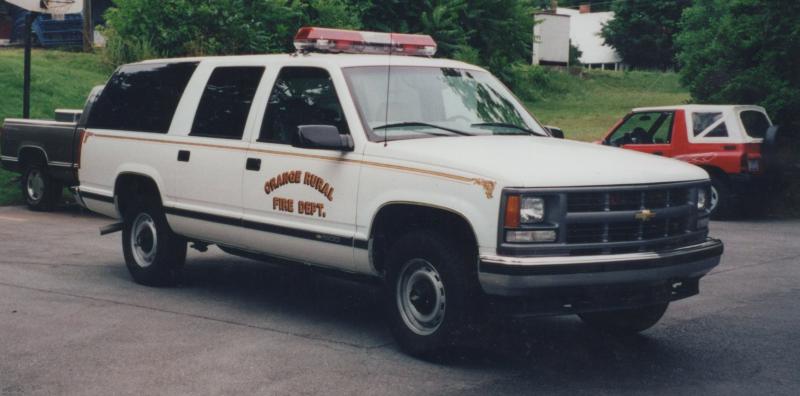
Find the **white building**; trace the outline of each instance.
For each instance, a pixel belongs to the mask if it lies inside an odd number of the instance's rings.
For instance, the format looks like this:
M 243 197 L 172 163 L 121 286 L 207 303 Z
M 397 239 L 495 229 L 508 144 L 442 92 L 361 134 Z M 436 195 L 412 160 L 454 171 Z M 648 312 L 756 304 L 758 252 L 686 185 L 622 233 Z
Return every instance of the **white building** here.
M 570 28 L 571 17 L 567 15 L 547 13 L 538 13 L 534 15 L 537 22 L 534 26 L 533 35 L 534 35 L 532 57 L 533 64 L 546 65 L 567 66 L 569 59 Z
M 605 45 L 600 33 L 603 25 L 614 18 L 614 12 L 591 12 L 589 6 L 581 6 L 580 10 L 558 7 L 555 14 L 538 13 L 533 17 L 539 22 L 534 29 L 533 63 L 545 65 L 552 64 L 547 62 L 546 54 L 569 52 L 569 41 L 583 53 L 579 59 L 582 64 L 590 68 L 597 68 L 619 70 L 623 68 L 622 59 L 614 49 Z M 563 28 L 564 22 L 557 24 L 550 21 L 568 19 L 568 42 L 564 44 L 566 33 Z

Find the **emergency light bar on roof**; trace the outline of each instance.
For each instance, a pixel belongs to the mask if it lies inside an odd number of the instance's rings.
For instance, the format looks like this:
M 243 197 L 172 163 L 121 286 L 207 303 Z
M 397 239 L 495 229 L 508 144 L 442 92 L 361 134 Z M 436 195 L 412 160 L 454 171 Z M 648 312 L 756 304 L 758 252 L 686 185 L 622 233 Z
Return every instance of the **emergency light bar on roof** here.
M 297 33 L 294 40 L 294 46 L 300 52 L 308 52 L 313 51 L 339 53 L 377 54 L 393 54 L 419 56 L 434 56 L 437 49 L 437 43 L 428 35 L 371 32 L 311 27 L 303 27 Z

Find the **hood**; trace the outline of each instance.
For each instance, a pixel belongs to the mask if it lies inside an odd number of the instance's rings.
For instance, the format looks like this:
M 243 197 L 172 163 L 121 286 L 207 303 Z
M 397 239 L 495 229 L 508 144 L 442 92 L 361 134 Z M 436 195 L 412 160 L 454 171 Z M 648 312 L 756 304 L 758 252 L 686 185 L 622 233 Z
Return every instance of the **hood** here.
M 570 187 L 638 184 L 703 180 L 709 177 L 701 168 L 680 161 L 623 149 L 555 138 L 524 136 L 474 136 L 470 137 L 443 137 L 390 141 L 387 146 L 371 144 L 366 153 L 369 156 L 429 165 L 459 173 L 465 172 L 497 181 L 502 187 Z

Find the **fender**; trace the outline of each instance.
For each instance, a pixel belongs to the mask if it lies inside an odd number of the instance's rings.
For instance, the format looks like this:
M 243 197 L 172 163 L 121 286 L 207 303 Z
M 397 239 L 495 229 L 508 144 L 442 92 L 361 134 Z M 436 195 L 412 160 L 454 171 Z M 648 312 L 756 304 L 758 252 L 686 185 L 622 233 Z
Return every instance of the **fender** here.
M 439 209 L 452 213 L 464 219 L 471 229 L 480 250 L 489 250 L 494 251 L 496 247 L 496 232 L 499 203 L 499 197 L 489 200 L 468 200 L 460 198 L 461 194 L 448 193 L 421 189 L 412 186 L 406 187 L 397 186 L 392 188 L 386 188 L 379 194 L 370 196 L 367 200 L 365 195 L 361 195 L 359 202 L 360 207 L 357 216 L 357 224 L 356 239 L 368 240 L 372 234 L 375 219 L 382 208 L 395 204 L 405 204 L 422 206 Z M 466 186 L 470 192 L 475 193 L 474 187 Z
M 158 171 L 153 167 L 149 165 L 141 163 L 131 163 L 130 162 L 120 164 L 116 171 L 116 176 L 114 180 L 113 188 L 115 188 L 117 182 L 122 175 L 135 175 L 147 177 L 153 181 L 158 189 L 161 201 L 164 207 L 169 207 L 174 206 L 174 201 L 172 197 L 165 195 L 165 182 Z M 116 191 L 111 192 L 116 196 Z

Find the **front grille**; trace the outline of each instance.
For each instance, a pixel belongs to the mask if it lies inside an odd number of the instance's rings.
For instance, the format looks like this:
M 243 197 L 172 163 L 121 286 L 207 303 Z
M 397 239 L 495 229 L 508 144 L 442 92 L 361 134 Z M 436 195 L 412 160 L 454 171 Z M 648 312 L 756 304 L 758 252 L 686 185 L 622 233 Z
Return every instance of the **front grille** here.
M 651 221 L 646 223 L 636 222 L 604 223 L 600 222 L 588 223 L 578 223 L 570 225 L 567 231 L 567 243 L 592 243 L 615 242 L 646 240 L 667 237 L 678 236 L 684 234 L 687 230 L 687 223 L 685 219 L 663 219 Z
M 693 219 L 697 216 L 693 207 L 692 190 L 690 186 L 658 188 L 627 188 L 615 190 L 582 192 L 584 191 L 566 193 L 567 218 L 563 225 L 565 245 L 571 255 L 624 253 L 665 249 L 688 243 L 698 239 L 698 233 L 694 229 Z M 653 218 L 636 218 L 637 214 L 641 216 L 646 210 Z
M 567 211 L 573 213 L 630 210 L 636 210 L 644 208 L 660 208 L 684 205 L 690 200 L 690 188 L 668 188 L 667 189 L 618 191 L 598 192 L 577 192 L 568 194 Z

